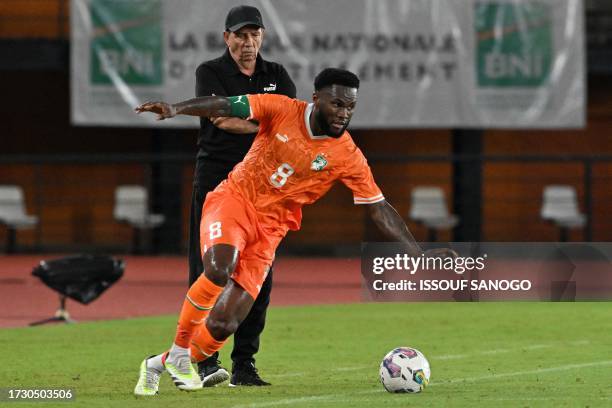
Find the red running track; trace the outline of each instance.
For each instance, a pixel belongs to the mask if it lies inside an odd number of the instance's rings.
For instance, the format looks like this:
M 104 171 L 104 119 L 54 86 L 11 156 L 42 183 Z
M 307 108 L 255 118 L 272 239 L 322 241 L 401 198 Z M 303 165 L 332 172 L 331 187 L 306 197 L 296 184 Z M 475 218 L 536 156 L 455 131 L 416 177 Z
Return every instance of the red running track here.
M 74 320 L 81 321 L 127 318 L 165 314 L 178 314 L 184 296 L 187 290 L 187 257 L 157 257 L 117 256 L 126 262 L 124 276 L 96 300 L 86 306 L 71 300 L 67 300 L 67 309 Z M 278 258 L 274 268 L 274 281 L 271 302 L 272 306 L 345 303 L 359 302 L 361 298 L 360 273 L 360 259 L 312 258 Z M 32 276 L 31 271 L 42 259 L 49 260 L 57 256 L 7 255 L 0 257 L 0 328 L 26 326 L 31 322 L 51 317 L 59 305 L 58 294 L 44 285 L 39 279 Z

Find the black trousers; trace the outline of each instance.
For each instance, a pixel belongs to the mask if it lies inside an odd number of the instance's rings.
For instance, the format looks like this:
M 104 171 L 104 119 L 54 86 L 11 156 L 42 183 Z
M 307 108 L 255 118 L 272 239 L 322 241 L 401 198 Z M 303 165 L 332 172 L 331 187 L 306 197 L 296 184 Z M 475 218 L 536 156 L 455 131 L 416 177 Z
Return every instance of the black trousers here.
M 270 295 L 272 287 L 272 280 L 273 272 L 271 268 L 262 286 L 261 290 L 249 313 L 234 335 L 234 345 L 231 357 L 234 365 L 251 362 L 255 363 L 254 354 L 258 353 L 260 342 L 260 335 L 263 331 L 265 326 L 266 313 L 270 300 Z M 200 252 L 200 223 L 202 212 L 202 208 L 206 194 L 217 186 L 207 187 L 194 186 L 193 188 L 190 218 L 189 251 L 189 285 L 191 286 L 203 272 L 203 264 Z

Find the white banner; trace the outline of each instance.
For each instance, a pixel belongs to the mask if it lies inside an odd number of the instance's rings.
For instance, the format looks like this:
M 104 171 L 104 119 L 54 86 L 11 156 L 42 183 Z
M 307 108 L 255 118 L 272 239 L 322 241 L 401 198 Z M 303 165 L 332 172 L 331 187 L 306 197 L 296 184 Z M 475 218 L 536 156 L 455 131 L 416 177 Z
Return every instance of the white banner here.
M 262 56 L 285 66 L 298 87 L 298 98 L 310 101 L 314 76 L 326 66 L 344 67 L 358 74 L 362 82 L 358 106 L 351 128 L 426 127 L 533 128 L 576 128 L 585 125 L 585 77 L 584 14 L 582 0 L 260 0 L 248 2 L 261 10 L 266 28 Z M 180 118 L 165 122 L 156 122 L 152 115 L 134 115 L 132 108 L 145 100 L 179 101 L 195 96 L 195 68 L 203 61 L 221 56 L 225 49 L 222 35 L 226 13 L 232 7 L 246 2 L 237 0 L 71 0 L 72 122 L 79 125 L 196 127 L 198 122 L 192 118 Z

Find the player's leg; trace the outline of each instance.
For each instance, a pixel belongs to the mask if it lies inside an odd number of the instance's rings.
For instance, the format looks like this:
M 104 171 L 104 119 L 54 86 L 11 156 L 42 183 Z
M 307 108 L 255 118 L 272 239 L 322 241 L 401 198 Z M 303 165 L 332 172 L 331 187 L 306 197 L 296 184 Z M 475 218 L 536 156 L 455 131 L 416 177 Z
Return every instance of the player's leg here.
M 255 366 L 255 362 L 254 355 L 259 351 L 260 336 L 264 329 L 267 309 L 270 301 L 270 295 L 272 287 L 272 270 L 271 268 L 254 303 L 249 313 L 245 319 L 240 325 L 234 336 L 234 345 L 231 357 L 233 362 L 232 373 L 232 377 L 230 383 L 231 386 L 260 386 L 271 385 L 260 377 Z
M 146 359 L 141 363 L 139 379 L 134 391 L 135 395 L 146 396 L 157 394 L 160 374 L 165 370 L 170 374 L 174 383 L 179 389 L 189 391 L 202 388 L 202 379 L 191 363 L 192 355 L 197 354 L 192 351 L 191 339 L 204 321 L 221 293 L 236 265 L 239 253 L 238 248 L 227 244 L 217 244 L 209 249 L 204 258 L 205 273 L 201 274 L 190 288 L 185 297 L 179 318 L 175 339 L 169 351 Z M 206 358 L 200 355 L 201 359 Z
M 239 262 L 229 281 L 203 326 L 192 340 L 193 346 L 202 354 L 209 355 L 219 350 L 228 337 L 236 331 L 248 314 L 260 292 L 269 272 L 270 266 L 273 260 L 276 247 L 280 241 L 280 236 L 271 238 L 258 232 L 254 240 L 250 240 L 241 252 Z
M 189 258 L 189 287 L 193 284 L 202 273 L 204 269 L 203 264 L 203 259 L 201 254 L 200 233 L 200 225 L 202 217 L 202 209 L 205 197 L 208 192 L 213 190 L 215 186 L 205 186 L 194 185 L 193 187 L 190 217 L 189 242 L 188 246 Z M 204 387 L 214 386 L 229 379 L 229 374 L 227 370 L 221 366 L 218 357 L 218 352 L 203 361 L 198 362 L 198 372 L 201 378 Z
M 153 364 L 159 364 L 169 372 L 175 384 L 181 389 L 190 390 L 202 387 L 202 382 L 197 372 L 191 364 L 191 339 L 212 308 L 236 266 L 239 252 L 251 236 L 248 235 L 249 230 L 250 217 L 245 211 L 244 203 L 228 194 L 218 193 L 211 193 L 207 197 L 202 216 L 200 241 L 204 255 L 204 268 L 206 272 L 199 277 L 189 290 L 185 298 L 179 319 L 175 340 L 168 353 L 156 356 L 149 360 Z
M 200 242 L 204 271 L 190 288 L 185 299 L 179 320 L 175 344 L 185 348 L 190 347 L 190 342 L 196 327 L 201 324 L 208 314 L 237 266 L 240 251 L 245 247 L 246 243 L 254 238 L 253 230 L 250 226 L 250 220 L 243 202 L 235 196 L 226 192 L 216 191 L 208 194 L 202 213 L 202 219 L 200 225 Z M 205 355 L 191 356 L 200 361 L 210 356 Z
M 230 336 L 236 331 L 240 324 L 248 314 L 254 302 L 253 296 L 234 281 L 230 280 L 219 297 L 204 324 L 200 327 L 192 341 L 192 349 L 203 355 L 211 355 L 219 350 Z
M 203 209 L 202 220 L 200 226 L 200 240 L 203 257 L 204 272 L 192 286 L 187 295 L 182 309 L 174 345 L 168 357 L 169 362 L 179 351 L 183 359 L 187 354 L 198 363 L 212 356 L 204 348 L 200 348 L 193 340 L 196 330 L 203 331 L 202 324 L 237 267 L 240 253 L 244 250 L 247 243 L 255 242 L 257 237 L 257 225 L 256 218 L 240 196 L 219 189 L 208 194 Z
M 171 376 L 176 386 L 184 390 L 190 390 L 202 387 L 202 382 L 198 373 L 191 364 L 192 358 L 201 360 L 209 356 L 192 346 L 192 339 L 202 327 L 204 322 L 227 283 L 229 278 L 237 263 L 239 251 L 236 247 L 226 244 L 217 244 L 208 249 L 204 257 L 204 272 L 190 288 L 184 300 L 179 319 L 174 342 L 170 350 L 162 360 L 163 365 Z
M 200 245 L 200 226 L 202 207 L 206 193 L 207 192 L 194 185 L 192 193 L 188 250 L 189 272 L 188 280 L 190 288 L 201 274 L 203 269 Z M 151 356 L 145 359 L 141 363 L 139 373 L 139 378 L 134 390 L 134 393 L 139 396 L 149 396 L 156 395 L 158 392 L 160 377 L 165 369 L 162 360 L 163 354 Z M 224 370 L 227 377 L 229 378 L 229 374 Z

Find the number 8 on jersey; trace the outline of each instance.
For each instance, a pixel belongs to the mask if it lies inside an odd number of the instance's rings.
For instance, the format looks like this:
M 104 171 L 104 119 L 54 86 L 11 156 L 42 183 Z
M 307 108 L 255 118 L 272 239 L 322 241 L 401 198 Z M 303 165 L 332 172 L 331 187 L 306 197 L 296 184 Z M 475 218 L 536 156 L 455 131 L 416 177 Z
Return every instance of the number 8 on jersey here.
M 290 177 L 295 171 L 292 166 L 287 163 L 283 163 L 282 165 L 278 167 L 277 171 L 271 175 L 269 179 L 272 185 L 277 188 L 281 188 L 287 181 L 288 177 Z

